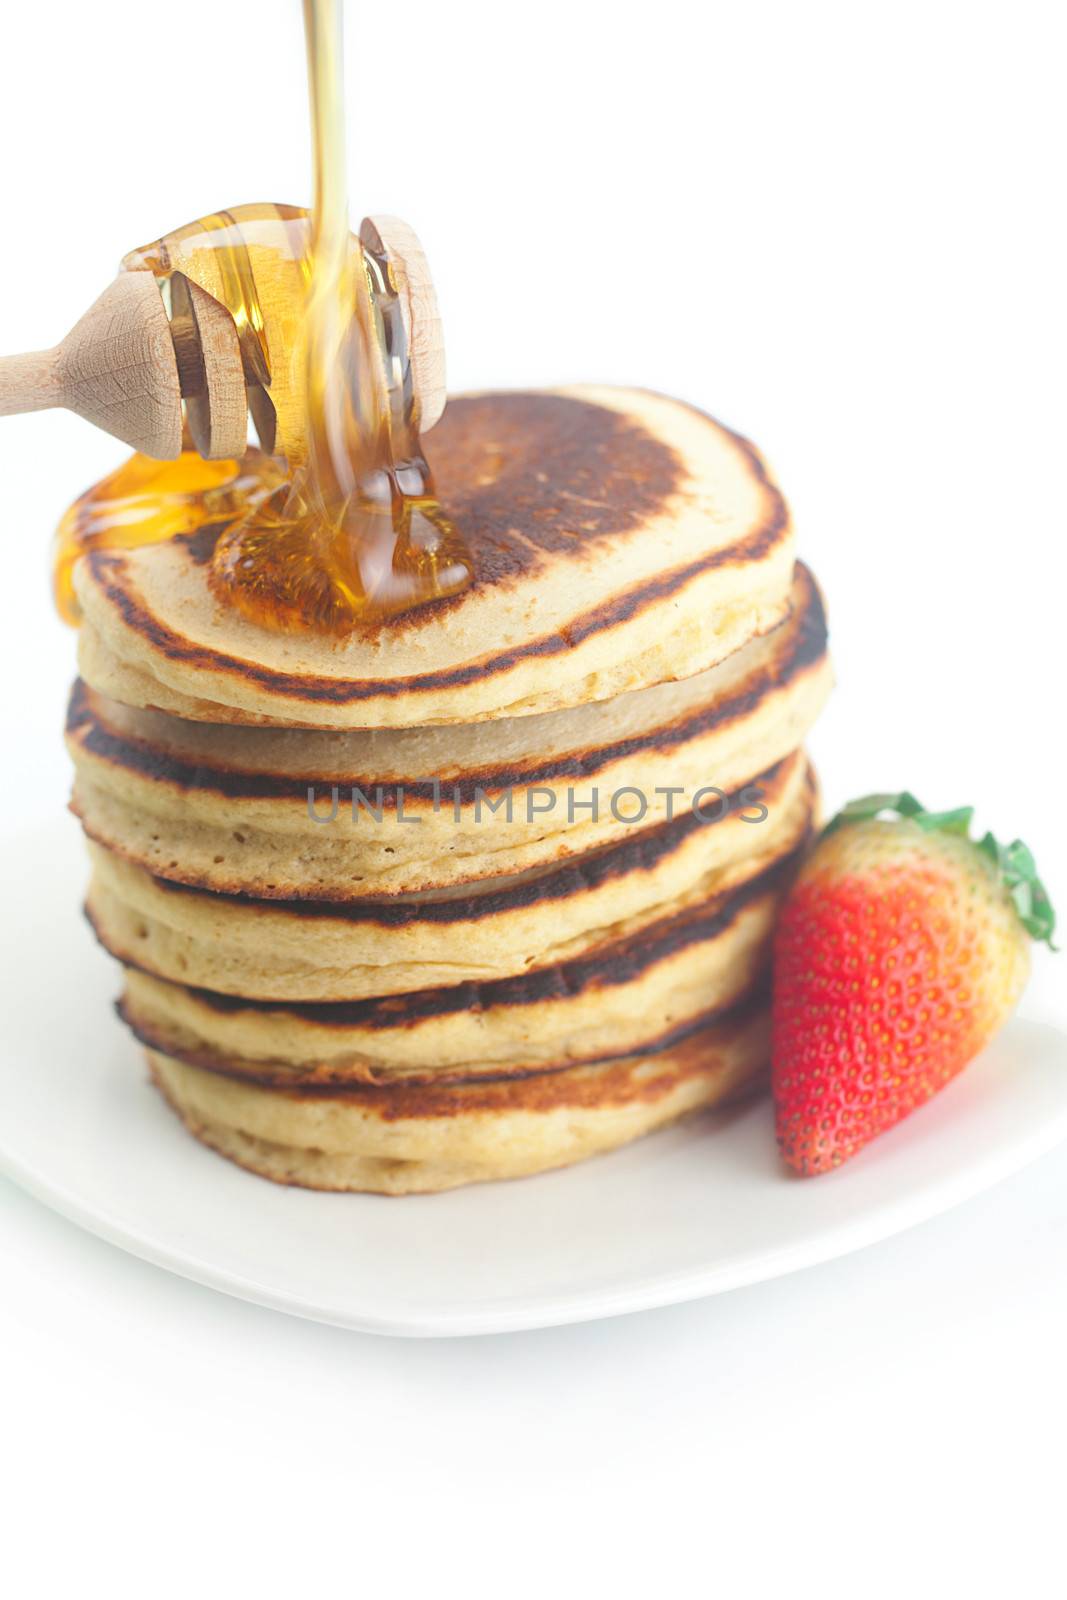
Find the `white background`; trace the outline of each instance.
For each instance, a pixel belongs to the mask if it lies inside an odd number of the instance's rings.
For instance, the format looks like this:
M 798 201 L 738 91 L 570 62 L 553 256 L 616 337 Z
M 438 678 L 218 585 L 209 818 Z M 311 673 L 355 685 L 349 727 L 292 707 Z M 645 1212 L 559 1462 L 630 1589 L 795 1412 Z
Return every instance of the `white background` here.
M 1065 299 L 1063 20 L 1053 4 L 601 4 L 407 0 L 396 6 L 350 6 L 348 53 L 352 209 L 397 211 L 422 233 L 443 302 L 453 388 L 592 380 L 630 381 L 683 395 L 755 437 L 793 502 L 803 550 L 828 592 L 840 688 L 813 742 L 830 804 L 871 788 L 910 786 L 935 806 L 978 801 L 983 823 L 1032 843 L 1053 889 L 1067 897 L 1063 826 Z M 300 1323 L 216 1296 L 121 1256 L 8 1189 L 0 1191 L 3 1567 L 11 1594 L 344 1593 L 721 1592 L 919 1592 L 1052 1594 L 1062 1526 L 1067 1152 L 945 1218 L 851 1259 L 716 1301 L 578 1329 L 440 1345 L 387 1343 Z M 307 200 L 309 155 L 296 0 L 102 0 L 6 10 L 0 37 L 0 146 L 4 153 L 0 351 L 52 344 L 106 284 L 121 252 L 208 210 L 252 199 Z M 68 779 L 58 735 L 74 644 L 51 614 L 46 579 L 49 532 L 68 500 L 122 456 L 118 444 L 59 413 L 0 422 L 3 814 L 12 828 L 61 807 Z M 1062 962 L 1040 957 L 1028 1008 L 1064 1016 Z

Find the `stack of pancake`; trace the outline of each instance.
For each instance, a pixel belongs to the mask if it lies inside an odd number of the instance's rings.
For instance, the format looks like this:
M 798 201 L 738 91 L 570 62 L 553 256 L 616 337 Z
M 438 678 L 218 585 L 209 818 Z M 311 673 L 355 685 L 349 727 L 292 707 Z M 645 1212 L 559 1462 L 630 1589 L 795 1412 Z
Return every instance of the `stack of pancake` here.
M 767 1064 L 767 964 L 776 908 L 813 823 L 814 782 L 801 746 L 830 689 L 824 614 L 815 581 L 795 559 L 788 511 L 753 448 L 693 408 L 646 392 L 600 388 L 455 398 L 432 438 L 438 489 L 474 553 L 478 577 L 467 592 L 343 639 L 266 630 L 216 602 L 207 579 L 212 533 L 83 557 L 74 580 L 85 617 L 67 737 L 76 767 L 73 806 L 88 836 L 94 870 L 86 909 L 98 937 L 126 968 L 121 1013 L 146 1050 L 154 1082 L 196 1136 L 246 1167 L 277 1180 L 330 1189 L 412 1192 L 540 1171 L 616 1146 L 689 1111 L 725 1102 L 761 1083 Z

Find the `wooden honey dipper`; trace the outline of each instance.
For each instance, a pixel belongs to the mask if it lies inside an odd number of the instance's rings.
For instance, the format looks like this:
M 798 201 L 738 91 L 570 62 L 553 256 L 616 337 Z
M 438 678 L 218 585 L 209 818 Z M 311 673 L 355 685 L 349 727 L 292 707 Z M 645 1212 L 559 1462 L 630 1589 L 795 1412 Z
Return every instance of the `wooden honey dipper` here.
M 182 448 L 183 408 L 195 449 L 208 460 L 242 457 L 247 445 L 248 394 L 236 326 L 228 310 L 184 274 L 172 273 L 170 316 L 151 271 L 121 272 L 60 343 L 52 349 L 0 358 L 0 416 L 57 408 L 67 408 L 151 458 L 176 459 Z M 397 218 L 374 216 L 361 223 L 360 239 L 383 246 L 397 285 L 423 433 L 429 430 L 443 413 L 446 395 L 442 330 L 428 265 L 416 234 Z M 274 449 L 272 417 L 254 416 L 263 449 Z

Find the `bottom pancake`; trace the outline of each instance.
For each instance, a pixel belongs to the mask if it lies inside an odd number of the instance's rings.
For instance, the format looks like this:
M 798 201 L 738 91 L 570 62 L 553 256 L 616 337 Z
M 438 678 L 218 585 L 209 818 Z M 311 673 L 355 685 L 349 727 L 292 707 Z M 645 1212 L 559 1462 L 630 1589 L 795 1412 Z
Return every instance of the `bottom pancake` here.
M 195 1137 L 243 1167 L 280 1183 L 324 1190 L 398 1194 L 435 1192 L 475 1182 L 524 1176 L 567 1165 L 623 1145 L 690 1112 L 725 1104 L 762 1083 L 769 1058 L 769 1018 L 765 999 L 696 1030 L 663 1050 L 549 1073 L 458 1083 L 345 1087 L 344 1091 L 274 1089 L 184 1063 L 156 1051 L 147 1051 L 152 1078 Z

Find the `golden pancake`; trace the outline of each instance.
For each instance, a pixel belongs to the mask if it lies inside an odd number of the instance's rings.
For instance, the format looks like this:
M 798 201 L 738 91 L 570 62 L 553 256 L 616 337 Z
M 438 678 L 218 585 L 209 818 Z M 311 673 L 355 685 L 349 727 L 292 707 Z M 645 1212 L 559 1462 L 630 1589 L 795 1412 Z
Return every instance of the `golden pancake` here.
M 686 809 L 709 786 L 734 795 L 799 746 L 825 701 L 831 682 L 823 604 L 810 572 L 797 566 L 788 616 L 777 628 L 696 677 L 556 713 L 458 727 L 344 732 L 250 729 L 194 723 L 112 702 L 82 685 L 75 686 L 68 717 L 68 744 L 77 772 L 72 804 L 90 837 L 157 876 L 205 888 L 266 898 L 339 900 L 439 888 L 526 871 L 633 834 L 635 824 L 620 819 L 645 804 L 640 826 L 652 826 Z
M 562 391 L 476 395 L 452 400 L 432 439 L 440 498 L 475 556 L 476 578 L 469 590 L 342 638 L 268 630 L 216 601 L 207 577 L 212 541 L 204 533 L 127 551 L 95 551 L 80 560 L 73 579 L 84 617 L 80 643 L 81 673 L 89 685 L 121 703 L 157 708 L 191 720 L 329 727 L 405 727 L 523 716 L 597 700 L 702 672 L 781 620 L 787 609 L 794 559 L 792 530 L 784 503 L 754 448 L 700 412 L 675 400 L 631 389 L 581 388 Z
M 797 849 L 811 827 L 814 787 L 800 756 L 782 774 L 781 801 L 761 821 L 747 820 L 745 811 L 731 812 L 722 822 L 706 823 L 693 813 L 580 860 L 515 880 L 492 880 L 476 890 L 363 902 L 265 901 L 195 890 L 148 874 L 91 844 L 94 871 L 86 906 L 102 941 L 119 959 L 175 981 L 258 999 L 345 1000 L 502 977 L 567 960 L 606 942 L 736 889 Z
M 471 983 L 344 1003 L 264 1002 L 186 987 L 128 966 L 120 1013 L 137 1037 L 149 1047 L 194 1065 L 241 1075 L 269 1086 L 335 1085 L 510 1076 L 660 1049 L 743 1000 L 765 979 L 776 912 L 794 865 L 789 858 L 727 895 L 668 917 L 557 965 L 486 983 Z

